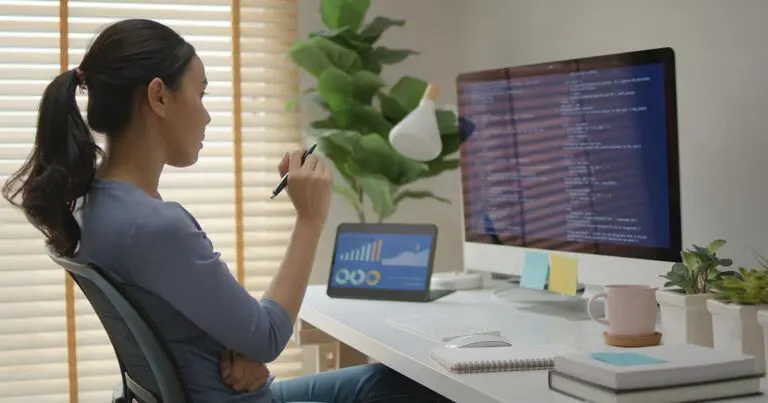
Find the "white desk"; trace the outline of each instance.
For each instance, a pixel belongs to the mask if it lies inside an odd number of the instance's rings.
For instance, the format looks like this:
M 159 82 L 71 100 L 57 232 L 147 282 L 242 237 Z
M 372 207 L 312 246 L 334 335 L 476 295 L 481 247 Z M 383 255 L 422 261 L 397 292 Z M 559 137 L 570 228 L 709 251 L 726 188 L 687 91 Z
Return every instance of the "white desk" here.
M 345 344 L 457 402 L 488 403 L 510 402 L 569 403 L 578 401 L 549 390 L 546 371 L 509 372 L 478 374 L 453 374 L 437 364 L 429 357 L 430 349 L 440 343 L 390 326 L 385 323 L 385 317 L 413 313 L 441 313 L 452 317 L 487 318 L 498 324 L 502 331 L 502 335 L 517 345 L 557 342 L 585 350 L 604 345 L 602 338 L 603 327 L 591 321 L 572 321 L 533 314 L 521 314 L 510 305 L 493 299 L 491 290 L 460 291 L 431 303 L 409 303 L 337 299 L 326 297 L 324 285 L 309 287 L 299 318 Z M 768 395 L 746 399 L 728 400 L 728 402 L 751 403 L 768 402 Z

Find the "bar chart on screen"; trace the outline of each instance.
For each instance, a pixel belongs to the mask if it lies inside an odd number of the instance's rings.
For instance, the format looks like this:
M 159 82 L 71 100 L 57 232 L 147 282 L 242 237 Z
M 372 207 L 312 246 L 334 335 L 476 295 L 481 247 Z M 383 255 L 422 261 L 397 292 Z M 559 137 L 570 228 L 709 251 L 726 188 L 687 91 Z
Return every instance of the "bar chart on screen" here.
M 381 252 L 383 244 L 383 240 L 373 240 L 373 241 L 362 245 L 354 249 L 344 252 L 340 255 L 339 260 L 344 261 L 367 261 L 372 262 L 381 260 Z

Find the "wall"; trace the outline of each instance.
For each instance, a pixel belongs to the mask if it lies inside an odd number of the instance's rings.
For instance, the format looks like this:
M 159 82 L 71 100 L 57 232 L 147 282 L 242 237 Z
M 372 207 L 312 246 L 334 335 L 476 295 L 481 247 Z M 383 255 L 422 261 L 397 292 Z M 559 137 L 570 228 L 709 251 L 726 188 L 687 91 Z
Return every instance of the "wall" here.
M 722 252 L 735 258 L 738 265 L 755 265 L 753 250 L 768 254 L 766 218 L 768 191 L 763 178 L 768 171 L 768 134 L 764 129 L 768 124 L 768 48 L 764 44 L 768 29 L 762 27 L 763 17 L 768 14 L 768 2 L 760 0 L 648 0 L 641 2 L 606 0 L 480 0 L 471 2 L 459 0 L 374 0 L 369 17 L 384 15 L 408 20 L 406 27 L 389 31 L 382 42 L 391 47 L 410 47 L 423 53 L 385 71 L 385 77 L 393 83 L 403 73 L 432 79 L 443 88 L 440 102 L 455 104 L 455 75 L 459 72 L 666 46 L 674 47 L 677 56 L 678 96 L 684 244 L 703 243 L 716 237 L 730 241 Z M 436 266 L 438 270 L 451 270 L 462 261 L 458 172 L 453 172 L 424 183 L 426 187 L 454 200 L 452 205 L 413 201 L 402 206 L 393 220 L 436 222 L 441 230 Z M 313 283 L 324 283 L 327 278 L 335 224 L 354 220 L 354 216 L 343 202 L 338 199 L 334 201 L 313 273 Z M 319 0 L 300 0 L 300 28 L 302 36 L 322 27 L 317 13 Z M 304 75 L 303 87 L 311 86 L 311 80 Z
M 437 104 L 455 105 L 455 76 L 457 72 L 458 53 L 456 45 L 461 37 L 456 29 L 459 19 L 458 0 L 374 0 L 368 15 L 369 20 L 378 15 L 407 20 L 403 28 L 391 28 L 379 42 L 391 48 L 410 48 L 422 53 L 399 64 L 385 67 L 382 76 L 392 86 L 402 75 L 410 75 L 434 82 L 442 89 Z M 438 225 L 439 233 L 435 266 L 437 271 L 452 270 L 463 261 L 462 250 L 461 213 L 458 170 L 411 186 L 415 188 L 426 189 L 454 201 L 449 205 L 430 201 L 410 200 L 402 203 L 390 222 L 429 222 Z M 336 225 L 342 222 L 355 222 L 357 217 L 341 198 L 334 196 L 330 216 L 321 241 L 311 279 L 314 284 L 326 283 L 329 271 Z M 300 37 L 304 38 L 311 32 L 324 28 L 319 15 L 319 0 L 300 0 L 299 5 L 299 23 Z M 314 85 L 313 78 L 302 72 L 302 90 Z M 311 121 L 317 111 L 307 109 L 303 115 L 305 122 Z
M 723 252 L 734 257 L 739 265 L 755 265 L 752 248 L 768 255 L 766 213 L 768 198 L 765 177 L 768 172 L 768 132 L 768 47 L 765 43 L 768 28 L 762 25 L 768 12 L 768 2 L 760 0 L 721 1 L 717 0 L 647 0 L 643 1 L 589 0 L 572 1 L 552 0 L 482 0 L 460 3 L 464 35 L 460 36 L 461 70 L 484 69 L 655 47 L 670 46 L 676 50 L 677 61 L 683 227 L 684 243 L 702 243 L 719 236 L 730 242 Z

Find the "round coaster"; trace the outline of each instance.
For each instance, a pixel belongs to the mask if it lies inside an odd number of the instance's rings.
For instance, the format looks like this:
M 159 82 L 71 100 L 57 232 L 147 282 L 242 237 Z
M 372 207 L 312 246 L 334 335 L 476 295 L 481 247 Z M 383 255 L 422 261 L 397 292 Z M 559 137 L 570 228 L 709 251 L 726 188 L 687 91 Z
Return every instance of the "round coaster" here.
M 627 336 L 611 335 L 604 331 L 603 336 L 606 344 L 618 347 L 645 347 L 659 345 L 662 338 L 662 333 L 656 331 L 653 335 L 639 336 Z

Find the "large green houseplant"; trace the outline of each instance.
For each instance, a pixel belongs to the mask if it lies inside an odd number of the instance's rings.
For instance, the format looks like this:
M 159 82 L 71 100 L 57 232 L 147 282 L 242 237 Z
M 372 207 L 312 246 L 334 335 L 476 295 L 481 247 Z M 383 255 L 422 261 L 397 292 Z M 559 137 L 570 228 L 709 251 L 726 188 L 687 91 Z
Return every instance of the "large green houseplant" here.
M 383 80 L 380 74 L 384 65 L 399 63 L 418 52 L 407 49 L 393 49 L 376 44 L 388 28 L 404 26 L 405 21 L 378 16 L 365 24 L 365 17 L 370 5 L 370 0 L 323 0 L 320 4 L 320 13 L 326 30 L 311 33 L 307 38 L 294 44 L 289 55 L 295 64 L 315 78 L 316 86 L 304 92 L 299 103 L 291 103 L 291 107 L 309 101 L 319 106 L 326 112 L 323 118 L 312 122 L 308 134 L 316 139 L 319 149 L 334 165 L 345 181 L 334 188 L 355 210 L 361 223 L 366 221 L 364 204 L 367 196 L 378 222 L 391 216 L 403 200 L 430 198 L 444 203 L 449 200 L 425 190 L 414 189 L 409 186 L 418 180 L 436 176 L 446 171 L 457 169 L 459 162 L 454 155 L 459 147 L 458 121 L 455 113 L 448 110 L 437 110 L 436 114 L 443 144 L 442 154 L 432 161 L 420 162 L 408 159 L 395 151 L 388 141 L 389 130 L 417 106 L 427 86 L 427 81 L 406 75 L 390 86 Z

